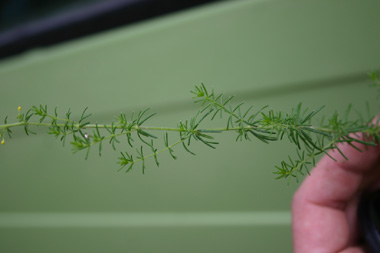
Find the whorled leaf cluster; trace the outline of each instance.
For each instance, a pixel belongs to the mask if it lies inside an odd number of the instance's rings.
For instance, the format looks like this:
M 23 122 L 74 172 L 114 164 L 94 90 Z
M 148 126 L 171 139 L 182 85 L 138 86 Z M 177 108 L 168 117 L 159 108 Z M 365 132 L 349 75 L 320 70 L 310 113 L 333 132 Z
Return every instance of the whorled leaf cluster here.
M 351 119 L 351 104 L 343 116 L 336 113 L 327 118 L 323 117 L 316 123 L 316 117 L 323 110 L 323 106 L 311 111 L 299 104 L 289 113 L 274 111 L 267 106 L 254 110 L 253 106 L 245 107 L 245 103 L 232 104 L 233 96 L 227 97 L 207 89 L 205 85 L 201 84 L 192 91 L 194 102 L 200 105 L 200 109 L 195 116 L 184 122 L 179 122 L 176 127 L 156 127 L 147 125 L 148 120 L 156 114 L 149 113 L 149 109 L 133 114 L 129 117 L 123 113 L 117 116 L 114 121 L 108 124 L 91 123 L 90 119 L 91 115 L 85 108 L 77 121 L 71 118 L 71 109 L 65 113 L 64 117 L 58 115 L 57 108 L 49 111 L 47 105 L 33 106 L 24 112 L 18 107 L 17 121 L 13 123 L 8 123 L 8 116 L 4 120 L 4 124 L 0 126 L 0 133 L 1 143 L 5 145 L 5 138 L 12 136 L 12 128 L 23 127 L 26 134 L 35 134 L 31 127 L 47 127 L 48 133 L 54 136 L 64 144 L 69 136 L 73 153 L 84 150 L 87 159 L 92 148 L 97 146 L 99 157 L 102 153 L 103 145 L 108 143 L 115 151 L 119 148 L 115 145 L 123 140 L 127 142 L 130 149 L 120 153 L 118 160 L 119 170 L 130 171 L 138 162 L 144 174 L 146 167 L 146 160 L 150 158 L 154 159 L 156 166 L 159 166 L 159 155 L 164 152 L 168 152 L 173 159 L 177 159 L 174 153 L 176 146 L 180 145 L 189 153 L 194 155 L 190 148 L 192 141 L 200 142 L 214 150 L 218 143 L 215 139 L 215 136 L 224 132 L 235 132 L 237 140 L 258 140 L 267 144 L 271 142 L 287 139 L 295 145 L 297 157 L 293 158 L 289 157 L 287 161 L 282 161 L 280 165 L 275 166 L 277 178 L 296 178 L 309 170 L 310 166 L 314 166 L 318 155 L 325 154 L 329 155 L 328 150 L 336 150 L 345 157 L 339 148 L 338 143 L 345 143 L 357 149 L 355 144 L 376 145 L 380 140 L 380 133 L 379 120 L 373 122 L 371 116 L 365 119 L 360 116 L 355 120 Z M 225 126 L 217 128 L 203 128 L 202 123 L 206 121 L 213 121 L 217 116 L 225 121 Z M 379 73 L 371 73 L 370 76 L 376 87 L 380 87 Z M 168 132 L 177 132 L 177 139 L 171 143 Z M 158 139 L 156 132 L 164 132 L 163 137 Z M 161 142 L 160 149 L 155 143 Z

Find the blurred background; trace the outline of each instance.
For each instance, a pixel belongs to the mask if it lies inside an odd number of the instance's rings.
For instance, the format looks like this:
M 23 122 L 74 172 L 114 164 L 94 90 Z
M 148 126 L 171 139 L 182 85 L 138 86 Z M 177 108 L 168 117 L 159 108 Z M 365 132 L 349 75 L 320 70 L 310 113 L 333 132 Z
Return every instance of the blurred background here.
M 37 47 L 52 45 L 96 33 L 113 28 L 130 24 L 192 7 L 218 1 L 216 0 L 185 0 L 181 1 L 169 0 L 71 0 L 64 1 L 62 0 L 53 1 L 43 0 L 2 0 L 0 4 L 0 57 L 7 57 Z
M 93 122 L 106 123 L 122 112 L 127 114 L 148 108 L 158 114 L 149 121 L 149 125 L 172 126 L 193 116 L 199 106 L 192 103 L 190 91 L 202 82 L 217 92 L 236 96 L 236 104 L 243 101 L 257 109 L 267 105 L 276 110 L 288 112 L 300 102 L 312 109 L 327 105 L 320 115 L 331 115 L 334 111 L 343 112 L 351 102 L 359 115 L 363 113 L 367 100 L 375 113 L 378 109 L 375 92 L 369 87 L 367 72 L 380 69 L 380 39 L 378 32 L 380 0 L 360 1 L 349 0 L 327 1 L 274 0 L 220 1 L 54 1 L 19 1 L 1 1 L 0 50 L 0 121 L 8 115 L 8 122 L 15 120 L 18 105 L 25 109 L 33 105 L 46 104 L 64 114 L 70 107 L 76 119 L 87 105 Z M 236 142 L 234 134 L 218 136 L 219 145 L 214 151 L 198 143 L 193 144 L 194 157 L 180 149 L 175 150 L 177 161 L 172 160 L 168 154 L 162 154 L 159 169 L 150 160 L 144 176 L 137 165 L 129 174 L 118 172 L 117 158 L 119 153 L 107 147 L 100 158 L 94 150 L 86 162 L 83 153 L 72 155 L 69 145 L 65 147 L 38 127 L 38 135 L 26 136 L 22 130 L 14 130 L 13 138 L 0 147 L 0 252 L 292 252 L 290 208 L 291 198 L 300 183 L 275 180 L 274 167 L 296 150 L 286 141 L 268 145 L 254 140 L 250 142 Z M 124 143 L 118 146 L 119 152 L 129 147 Z

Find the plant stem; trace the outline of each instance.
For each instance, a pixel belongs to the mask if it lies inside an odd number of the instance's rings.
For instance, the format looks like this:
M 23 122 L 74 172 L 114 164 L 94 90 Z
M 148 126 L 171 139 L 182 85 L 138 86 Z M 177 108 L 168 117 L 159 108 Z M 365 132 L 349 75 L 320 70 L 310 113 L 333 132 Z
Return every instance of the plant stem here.
M 216 128 L 198 129 L 198 131 L 213 132 L 224 132 L 241 130 L 264 129 L 270 129 L 267 125 L 263 126 L 258 124 L 255 126 L 250 125 L 242 127 Z M 288 127 L 307 130 L 308 129 L 312 129 L 331 134 L 336 133 L 333 129 L 323 127 L 313 126 L 303 126 L 284 124 L 272 123 L 280 128 L 290 128 Z M 0 125 L 0 130 L 6 129 L 23 126 L 35 126 L 50 127 L 53 125 L 49 123 L 29 122 L 15 122 L 17 123 L 12 123 Z M 72 126 L 77 129 L 95 129 L 97 128 L 102 129 L 109 128 L 113 127 L 117 129 L 124 129 L 124 126 L 120 125 L 116 125 L 106 124 L 103 125 L 99 124 L 88 124 L 83 126 L 77 123 Z M 132 132 L 139 130 L 146 130 L 167 131 L 184 132 L 185 130 L 178 128 L 165 127 L 147 126 L 140 126 L 136 125 L 131 128 L 135 131 L 129 131 Z M 65 124 L 58 124 L 58 123 L 53 126 L 63 127 L 68 126 Z M 125 131 L 121 135 L 129 132 Z M 366 132 L 367 128 L 363 131 Z

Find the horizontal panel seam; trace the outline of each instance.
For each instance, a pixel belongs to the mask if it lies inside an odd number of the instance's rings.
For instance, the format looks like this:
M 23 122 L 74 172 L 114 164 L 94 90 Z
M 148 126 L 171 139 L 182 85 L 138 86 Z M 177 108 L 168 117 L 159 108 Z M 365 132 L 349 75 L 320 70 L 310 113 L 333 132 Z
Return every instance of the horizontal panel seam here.
M 268 212 L 203 212 L 181 213 L 101 213 L 0 213 L 0 228 L 14 228 L 37 227 L 124 227 L 181 227 L 238 226 L 277 226 L 290 225 L 290 212 L 286 211 L 280 211 L 276 212 L 270 211 Z

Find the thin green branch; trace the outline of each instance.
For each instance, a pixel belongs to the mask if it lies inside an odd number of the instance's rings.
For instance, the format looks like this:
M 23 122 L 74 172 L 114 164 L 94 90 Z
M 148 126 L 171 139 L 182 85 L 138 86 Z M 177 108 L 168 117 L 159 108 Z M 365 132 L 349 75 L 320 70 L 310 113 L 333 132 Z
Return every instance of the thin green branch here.
M 119 156 L 120 171 L 127 165 L 126 172 L 130 171 L 136 163 L 141 162 L 143 174 L 146 168 L 145 161 L 150 158 L 154 159 L 156 166 L 160 165 L 158 158 L 163 152 L 168 152 L 173 159 L 178 159 L 174 154 L 174 148 L 180 144 L 189 154 L 196 155 L 189 149 L 194 141 L 201 143 L 208 147 L 215 149 L 218 143 L 214 138 L 218 134 L 229 132 L 237 134 L 236 140 L 251 140 L 251 138 L 268 143 L 286 138 L 296 146 L 297 156 L 296 160 L 290 157 L 288 162 L 283 161 L 280 166 L 276 166 L 278 178 L 297 178 L 297 174 L 303 174 L 304 169 L 308 170 L 308 166 L 315 163 L 316 157 L 321 154 L 328 154 L 328 150 L 337 150 L 344 158 L 344 155 L 338 147 L 338 143 L 346 143 L 354 148 L 359 149 L 353 144 L 376 145 L 380 140 L 380 131 L 379 122 L 371 123 L 371 119 L 364 120 L 362 116 L 356 121 L 350 120 L 351 104 L 347 109 L 342 118 L 336 113 L 329 117 L 326 124 L 322 119 L 319 124 L 315 124 L 315 117 L 323 110 L 323 106 L 311 111 L 299 104 L 289 113 L 271 110 L 266 106 L 257 110 L 252 106 L 245 108 L 244 101 L 234 106 L 232 103 L 233 97 L 224 98 L 223 94 L 216 95 L 202 84 L 193 90 L 194 102 L 200 103 L 201 107 L 195 116 L 183 122 L 179 122 L 177 127 L 150 126 L 148 122 L 156 113 L 149 113 L 149 109 L 139 112 L 128 117 L 124 114 L 120 114 L 113 122 L 105 124 L 91 123 L 90 119 L 91 115 L 85 107 L 78 120 L 72 120 L 70 108 L 63 117 L 58 116 L 57 108 L 54 109 L 54 113 L 49 113 L 47 106 L 33 106 L 24 113 L 18 108 L 16 122 L 8 123 L 8 117 L 4 118 L 4 123 L 0 125 L 0 143 L 5 144 L 6 135 L 12 136 L 12 129 L 22 127 L 28 135 L 33 132 L 33 127 L 47 128 L 49 133 L 64 143 L 67 137 L 71 138 L 71 143 L 73 153 L 86 149 L 86 160 L 92 147 L 98 144 L 98 155 L 102 153 L 103 144 L 107 142 L 113 149 L 117 150 L 116 144 L 126 140 L 130 148 Z M 218 115 L 226 120 L 224 127 L 203 128 L 202 124 L 206 121 L 213 121 Z M 168 132 L 178 133 L 177 140 L 170 146 Z M 375 86 L 379 86 L 379 76 L 377 73 L 370 76 L 375 82 Z M 161 131 L 165 133 L 162 140 L 152 133 Z M 164 148 L 156 148 L 157 139 L 163 141 Z M 367 138 L 361 139 L 357 134 L 362 133 Z M 149 154 L 145 155 L 146 149 L 150 150 Z

